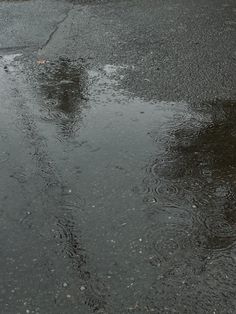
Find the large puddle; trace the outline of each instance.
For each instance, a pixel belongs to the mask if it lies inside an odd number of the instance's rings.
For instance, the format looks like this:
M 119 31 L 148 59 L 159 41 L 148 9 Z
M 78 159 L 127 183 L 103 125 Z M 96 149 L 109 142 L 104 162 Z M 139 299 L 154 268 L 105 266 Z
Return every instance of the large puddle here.
M 96 71 L 88 70 L 85 63 L 65 59 L 43 62 L 3 59 L 0 64 L 6 66 L 3 81 L 13 77 L 15 103 L 14 112 L 16 119 L 13 123 L 22 135 L 22 143 L 30 152 L 27 161 L 19 161 L 24 169 L 29 169 L 26 181 L 17 183 L 24 186 L 23 193 L 28 201 L 22 200 L 21 206 L 33 199 L 37 198 L 36 205 L 31 206 L 30 213 L 21 225 L 30 226 L 28 234 L 40 232 L 42 239 L 50 239 L 49 256 L 56 256 L 52 263 L 57 272 L 53 275 L 56 282 L 55 286 L 49 280 L 47 301 L 41 304 L 40 297 L 34 294 L 35 286 L 31 283 L 27 298 L 31 297 L 30 310 L 38 308 L 45 314 L 50 307 L 50 302 L 54 303 L 56 314 L 58 308 L 70 309 L 70 313 L 92 313 L 233 313 L 235 306 L 236 213 L 235 208 L 236 158 L 236 102 L 231 100 L 202 103 L 194 107 L 187 103 L 161 102 L 155 100 L 148 102 L 120 88 L 118 83 L 126 69 L 125 65 L 118 67 L 108 65 Z M 21 310 L 26 297 L 18 293 L 15 308 Z M 0 162 L 7 165 L 10 153 L 5 151 L 0 154 Z M 41 247 L 40 240 L 34 237 L 30 245 Z M 13 152 L 18 149 L 18 143 L 13 141 Z M 16 269 L 12 276 L 17 279 L 20 275 Z M 13 113 L 4 111 L 7 120 Z M 25 284 L 16 280 L 22 290 Z M 23 178 L 16 170 L 16 178 Z M 40 265 L 42 274 L 47 271 Z M 68 267 L 66 272 L 61 261 Z M 3 303 L 7 314 L 8 307 Z M 64 276 L 65 284 L 60 280 Z M 12 167 L 19 169 L 18 164 Z

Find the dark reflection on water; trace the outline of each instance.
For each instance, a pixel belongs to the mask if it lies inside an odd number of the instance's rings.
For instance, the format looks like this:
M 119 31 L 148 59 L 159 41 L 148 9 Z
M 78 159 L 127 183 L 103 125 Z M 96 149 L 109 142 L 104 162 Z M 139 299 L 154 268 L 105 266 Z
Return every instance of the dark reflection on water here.
M 232 301 L 235 297 L 236 278 L 233 269 L 235 265 L 236 221 L 236 101 L 229 100 L 203 104 L 198 108 L 193 110 L 190 118 L 182 117 L 182 121 L 177 121 L 166 127 L 169 131 L 166 140 L 166 150 L 147 166 L 148 175 L 144 182 L 145 196 L 144 200 L 148 206 L 147 212 L 152 222 L 147 230 L 146 235 L 150 257 L 150 264 L 155 267 L 159 276 L 153 283 L 148 300 L 154 310 L 161 307 L 164 298 L 171 308 L 175 306 L 177 312 L 181 311 L 185 313 L 186 309 L 191 310 L 195 313 L 206 313 L 209 308 L 209 299 L 212 306 L 215 299 L 215 309 L 226 311 L 224 307 L 234 309 L 235 305 Z M 174 303 L 177 297 L 180 302 L 179 306 Z M 187 299 L 187 294 L 191 299 L 191 303 Z M 224 296 L 227 290 L 227 298 Z
M 206 106 L 206 113 L 211 114 L 211 122 L 201 129 L 195 134 L 191 128 L 176 131 L 175 136 L 178 144 L 172 148 L 172 153 L 177 154 L 178 162 L 178 168 L 181 169 L 183 177 L 187 172 L 192 173 L 196 170 L 201 177 L 211 176 L 217 179 L 222 178 L 222 179 L 230 177 L 236 166 L 235 152 L 236 144 L 235 137 L 236 139 L 236 127 L 235 123 L 236 119 L 235 102 L 231 101 L 223 103 L 217 102 Z
M 87 100 L 86 96 L 87 92 L 87 74 L 83 65 L 71 61 L 66 59 L 59 59 L 59 61 L 53 63 L 49 63 L 41 66 L 41 71 L 38 78 L 41 89 L 42 98 L 44 99 L 43 108 L 45 111 L 44 119 L 50 122 L 54 121 L 60 128 L 62 136 L 66 138 L 73 136 L 79 128 L 80 126 L 82 112 L 86 105 Z
M 48 233 L 52 230 L 56 239 L 51 254 L 56 250 L 58 259 L 70 264 L 68 282 L 72 283 L 77 305 L 86 304 L 89 312 L 102 313 L 234 313 L 236 296 L 235 249 L 236 234 L 235 193 L 236 168 L 235 159 L 235 102 L 217 102 L 192 109 L 185 104 L 149 104 L 137 99 L 131 100 L 113 89 L 107 78 L 92 89 L 90 103 L 100 108 L 80 133 L 83 140 L 94 141 L 102 150 L 90 152 L 71 149 L 75 141 L 59 142 L 55 140 L 56 136 L 67 139 L 76 135 L 83 118 L 83 112 L 88 105 L 86 101 L 88 80 L 84 66 L 68 60 L 38 64 L 34 73 L 32 64 L 27 77 L 35 83 L 26 89 L 38 93 L 33 99 L 40 111 L 35 115 L 27 104 L 20 107 L 17 113 L 24 136 L 36 163 L 33 167 L 32 193 L 29 198 L 39 198 L 39 205 L 31 217 L 39 230 L 46 221 Z M 65 160 L 60 157 L 65 147 L 70 149 Z M 142 187 L 138 185 L 144 176 L 139 167 L 146 168 Z M 73 172 L 79 164 L 82 170 L 79 176 Z M 134 183 L 133 194 L 128 192 Z M 152 155 L 146 167 L 144 163 Z M 64 275 L 64 268 L 59 270 Z M 155 140 L 153 145 L 150 136 Z M 55 149 L 52 143 L 60 149 Z M 131 307 L 126 307 L 135 301 Z
M 78 304 L 84 303 L 89 307 L 91 312 L 103 312 L 107 306 L 108 289 L 104 281 L 97 275 L 96 270 L 91 265 L 88 255 L 87 249 L 83 242 L 83 239 L 76 214 L 82 211 L 86 201 L 78 195 L 79 193 L 70 181 L 70 188 L 66 179 L 62 176 L 60 171 L 50 153 L 49 142 L 41 136 L 41 131 L 34 116 L 27 106 L 22 106 L 18 113 L 18 117 L 21 129 L 25 130 L 24 135 L 34 150 L 33 157 L 36 161 L 36 167 L 35 172 L 42 181 L 37 196 L 40 200 L 40 207 L 37 224 L 39 225 L 42 219 L 42 226 L 47 221 L 49 230 L 53 230 L 54 236 L 58 245 L 54 251 L 60 250 L 59 254 L 69 261 L 73 275 L 72 282 L 76 288 L 73 292 L 73 296 L 77 299 Z M 36 98 L 40 107 L 40 117 L 47 123 L 57 127 L 55 134 L 61 139 L 67 139 L 74 136 L 81 125 L 83 117 L 83 111 L 86 107 L 87 101 L 85 97 L 87 93 L 87 76 L 85 68 L 81 64 L 64 59 L 58 61 L 38 64 L 35 72 L 34 66 L 30 63 L 26 78 L 32 83 L 33 89 L 37 91 L 39 97 Z M 60 295 L 55 297 L 55 301 L 60 302 Z
M 210 249 L 227 247 L 236 240 L 235 219 L 235 204 L 236 196 L 235 192 L 236 174 L 236 112 L 235 108 L 236 102 L 232 101 L 227 101 L 223 102 L 217 101 L 207 105 L 205 110 L 210 114 L 210 123 L 199 129 L 196 135 L 190 126 L 189 130 L 179 130 L 175 132 L 176 144 L 169 150 L 176 161 L 173 164 L 173 168 L 177 169 L 182 176 L 181 182 L 187 191 L 197 193 L 194 196 L 199 212 L 200 218 L 205 221 L 207 232 L 205 246 Z M 198 182 L 198 192 L 190 187 L 193 182 Z M 171 172 L 168 176 L 171 177 Z

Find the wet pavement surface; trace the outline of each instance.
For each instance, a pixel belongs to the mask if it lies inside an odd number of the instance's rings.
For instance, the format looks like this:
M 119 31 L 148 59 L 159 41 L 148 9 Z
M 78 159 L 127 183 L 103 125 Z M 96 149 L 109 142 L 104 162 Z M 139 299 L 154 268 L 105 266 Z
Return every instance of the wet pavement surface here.
M 194 3 L 183 1 L 52 1 L 43 1 L 0 1 L 0 25 L 3 30 L 0 36 L 0 162 L 1 169 L 0 190 L 0 314 L 30 313 L 57 314 L 118 313 L 236 313 L 236 132 L 235 57 L 235 7 L 233 1 L 201 1 Z

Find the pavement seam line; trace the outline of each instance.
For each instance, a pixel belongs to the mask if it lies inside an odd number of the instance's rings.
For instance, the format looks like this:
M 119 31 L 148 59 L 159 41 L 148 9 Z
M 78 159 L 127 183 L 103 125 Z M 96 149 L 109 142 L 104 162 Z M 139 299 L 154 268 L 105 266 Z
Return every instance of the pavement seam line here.
M 72 6 L 67 12 L 63 18 L 59 21 L 57 23 L 54 29 L 49 35 L 48 39 L 45 42 L 41 47 L 42 48 L 38 49 L 42 51 L 49 43 L 52 39 L 54 35 L 57 31 L 62 23 L 66 22 L 65 21 L 68 17 L 71 11 L 74 7 L 74 3 Z

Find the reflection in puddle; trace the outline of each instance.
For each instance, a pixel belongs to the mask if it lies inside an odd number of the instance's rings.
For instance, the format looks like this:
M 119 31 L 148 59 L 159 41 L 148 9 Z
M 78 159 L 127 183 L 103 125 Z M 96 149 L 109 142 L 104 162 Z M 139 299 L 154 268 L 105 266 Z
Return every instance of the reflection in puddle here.
M 236 101 L 217 101 L 213 103 L 203 104 L 197 109 L 193 109 L 190 117 L 183 115 L 181 122 L 171 123 L 171 127 L 166 125 L 170 137 L 165 142 L 166 150 L 157 157 L 147 168 L 147 177 L 144 181 L 145 199 L 154 200 L 149 202 L 147 211 L 152 221 L 152 228 L 147 228 L 146 237 L 151 252 L 150 264 L 161 271 L 163 280 L 153 282 L 153 289 L 147 301 L 152 302 L 156 295 L 161 294 L 168 304 L 175 307 L 173 294 L 178 293 L 178 299 L 186 305 L 186 296 L 188 289 L 186 285 L 187 281 L 194 283 L 194 288 L 191 292 L 191 301 L 196 291 L 195 299 L 200 292 L 212 298 L 220 298 L 225 289 L 231 290 L 233 282 L 227 282 L 221 277 L 213 279 L 210 264 L 216 264 L 225 256 L 226 262 L 216 267 L 215 272 L 220 273 L 230 273 L 235 262 L 231 256 L 235 247 L 236 239 L 236 143 Z M 201 307 L 197 306 L 198 311 L 207 311 L 207 305 L 203 296 Z M 155 141 L 159 144 L 164 138 L 156 136 Z M 217 290 L 210 290 L 209 286 L 213 286 L 218 282 Z M 199 279 L 194 282 L 193 274 L 199 273 Z M 176 287 L 179 283 L 183 292 L 177 292 Z M 187 304 L 188 310 L 193 305 Z
M 216 298 L 221 300 L 221 295 L 225 289 L 231 291 L 233 278 L 229 281 L 221 277 L 220 272 L 231 273 L 234 262 L 230 257 L 236 242 L 236 160 L 235 156 L 236 150 L 236 101 L 217 101 L 210 104 L 202 104 L 199 110 L 193 111 L 189 119 L 185 117 L 180 124 L 176 121 L 169 130 L 169 138 L 166 142 L 166 151 L 147 167 L 149 176 L 144 181 L 148 197 L 156 201 L 148 207 L 151 216 L 153 227 L 148 229 L 146 237 L 151 247 L 150 265 L 160 268 L 162 274 L 168 271 L 161 282 L 156 281 L 152 284 L 154 288 L 147 302 L 153 302 L 154 296 L 163 293 L 170 306 L 174 306 L 174 300 L 173 295 L 178 282 L 182 287 L 182 293 L 178 292 L 178 297 L 185 305 L 187 292 L 185 282 L 194 282 L 194 288 L 195 292 L 191 291 L 191 300 L 194 293 L 202 293 L 210 298 Z M 212 269 L 210 265 L 221 261 L 224 255 L 226 262 L 215 268 L 218 278 L 212 277 Z M 203 296 L 201 306 L 195 304 L 199 311 L 207 312 L 207 305 Z M 195 272 L 202 276 L 195 283 L 192 277 Z M 216 284 L 217 290 L 211 290 L 211 287 Z M 193 304 L 187 304 L 189 310 Z M 168 273 L 171 268 L 176 271 Z M 203 273 L 208 272 L 207 278 Z M 154 139 L 159 143 L 159 138 Z
M 54 63 L 47 63 L 37 66 L 37 71 L 31 63 L 20 69 L 26 69 L 26 79 L 33 85 L 23 90 L 24 77 L 19 73 L 21 88 L 31 100 L 30 91 L 35 90 L 39 93 L 33 97 L 37 107 L 33 107 L 31 102 L 21 105 L 16 101 L 17 122 L 19 130 L 24 134 L 24 142 L 30 143 L 30 147 L 33 151 L 32 160 L 36 161 L 32 176 L 42 183 L 38 191 L 36 183 L 32 184 L 32 189 L 37 195 L 32 197 L 40 200 L 37 223 L 41 229 L 44 224 L 48 224 L 49 230 L 53 232 L 54 238 L 58 246 L 55 250 L 59 250 L 62 261 L 66 256 L 70 262 L 73 275 L 72 282 L 79 287 L 73 293 L 76 297 L 79 291 L 79 302 L 85 303 L 92 312 L 102 311 L 106 308 L 107 287 L 103 280 L 99 278 L 90 265 L 87 251 L 84 247 L 74 213 L 81 212 L 86 202 L 75 192 L 76 188 L 70 181 L 73 190 L 67 187 L 67 182 L 58 170 L 55 160 L 50 153 L 49 143 L 41 135 L 41 122 L 45 126 L 56 126 L 59 139 L 74 136 L 80 126 L 82 112 L 86 105 L 86 101 L 84 97 L 86 93 L 86 73 L 83 67 L 68 60 L 60 60 Z M 17 59 L 18 55 L 3 57 L 3 63 L 8 65 L 10 75 L 14 75 L 15 67 L 20 65 Z M 18 169 L 11 176 L 20 184 L 26 184 L 29 189 L 30 185 Z M 0 156 L 0 163 L 7 161 L 8 155 L 3 152 Z M 40 105 L 40 119 L 38 119 L 38 105 Z M 60 301 L 56 292 L 55 303 Z M 20 220 L 22 224 L 26 219 L 24 218 Z M 59 277 L 65 271 L 61 270 Z M 47 134 L 47 140 L 51 137 Z M 50 252 L 52 256 L 55 252 Z
M 100 72 L 89 72 L 89 78 L 84 67 L 66 59 L 37 66 L 36 71 L 27 72 L 30 79 L 35 75 L 36 106 L 40 108 L 40 119 L 29 110 L 19 109 L 30 145 L 35 147 L 34 157 L 37 161 L 38 172 L 43 180 L 40 196 L 47 207 L 46 216 L 50 216 L 57 228 L 57 239 L 63 252 L 59 253 L 57 257 L 68 260 L 73 269 L 70 279 L 74 283 L 76 277 L 80 284 L 78 288 L 82 302 L 89 306 L 89 311 L 100 313 L 125 313 L 129 310 L 141 313 L 151 312 L 158 313 L 209 313 L 215 305 L 221 314 L 223 308 L 233 307 L 235 280 L 233 251 L 236 237 L 235 192 L 235 102 L 204 104 L 195 109 L 184 103 L 148 102 L 119 90 L 115 73 L 126 69 L 109 65 Z M 75 141 L 56 141 L 57 135 L 61 139 L 76 137 Z M 39 127 L 44 130 L 45 140 L 40 136 Z M 226 300 L 224 294 L 226 290 L 232 295 Z M 78 140 L 85 145 L 76 145 Z
M 108 183 L 112 174 L 111 166 L 106 167 L 107 175 L 101 161 L 115 160 L 121 151 L 119 165 L 126 168 L 126 175 L 136 171 L 135 165 L 141 166 L 141 148 L 150 149 L 147 143 L 147 135 L 153 139 L 158 152 L 157 157 L 151 159 L 146 169 L 146 176 L 143 180 L 144 188 L 139 188 L 137 194 L 143 194 L 144 210 L 147 219 L 145 223 L 139 221 L 145 240 L 145 248 L 148 252 L 147 260 L 151 268 L 155 270 L 155 279 L 150 285 L 150 290 L 142 296 L 143 309 L 159 310 L 165 308 L 166 301 L 174 309 L 176 300 L 175 295 L 190 311 L 194 303 L 190 304 L 186 295 L 191 299 L 196 298 L 201 291 L 204 295 L 200 297 L 201 309 L 198 305 L 198 311 L 207 311 L 207 294 L 213 299 L 220 296 L 225 286 L 221 281 L 217 291 L 209 290 L 215 279 L 211 277 L 205 277 L 206 272 L 212 275 L 212 269 L 208 264 L 219 259 L 218 254 L 230 254 L 236 238 L 234 219 L 235 189 L 235 159 L 233 158 L 235 150 L 235 122 L 234 103 L 219 103 L 203 105 L 198 111 L 185 104 L 147 103 L 114 90 L 116 69 L 112 67 L 104 67 L 105 76 L 92 71 L 90 74 L 96 82 L 89 92 L 93 95 L 86 102 L 86 77 L 82 68 L 78 71 L 77 67 L 72 68 L 70 63 L 63 61 L 42 73 L 40 90 L 44 98 L 45 120 L 55 123 L 65 137 L 75 135 L 81 121 L 83 108 L 96 106 L 96 116 L 92 116 L 89 129 L 84 130 L 89 140 L 104 148 L 96 151 L 91 160 L 89 170 L 86 161 L 84 180 L 94 181 L 93 175 L 99 165 L 100 177 L 98 185 L 107 189 L 107 194 L 103 196 L 105 210 L 103 219 L 113 219 L 110 212 L 106 208 L 107 200 L 111 197 L 115 205 L 116 199 L 111 192 L 117 189 L 122 191 L 120 181 L 129 187 L 129 177 L 121 173 L 117 177 L 117 188 L 113 180 L 110 188 Z M 86 261 L 77 260 L 76 249 L 78 245 L 77 237 L 65 236 L 69 239 L 67 253 L 75 264 Z M 95 296 L 92 308 L 106 308 L 105 298 L 101 297 L 97 306 Z M 232 261 L 218 268 L 218 272 L 229 271 L 232 266 Z M 121 251 L 122 258 L 131 259 L 130 253 Z M 131 228 L 129 237 L 134 237 L 135 231 Z M 142 263 L 138 260 L 137 265 L 142 270 Z M 101 259 L 103 258 L 96 248 L 96 253 Z M 189 289 L 187 282 L 195 285 Z M 129 169 L 127 163 L 128 159 L 132 164 Z M 196 273 L 200 278 L 195 282 Z M 70 230 L 66 224 L 66 233 Z M 156 132 L 154 125 L 159 125 Z M 104 227 L 109 230 L 109 223 Z M 94 278 L 89 282 L 96 283 Z M 183 309 L 180 305 L 177 312 Z M 112 143 L 117 143 L 114 149 Z M 117 259 L 122 265 L 121 258 Z M 121 292 L 122 282 L 119 287 Z
M 206 228 L 206 241 L 205 246 L 210 249 L 227 247 L 229 244 L 233 244 L 236 239 L 236 229 L 229 219 L 233 214 L 235 202 L 236 162 L 235 156 L 236 148 L 236 113 L 235 108 L 236 102 L 232 101 L 228 101 L 222 102 L 218 101 L 214 103 L 203 105 L 203 111 L 210 116 L 210 122 L 198 130 L 197 134 L 189 128 L 188 130 L 177 131 L 176 142 L 171 149 L 171 153 L 175 161 L 170 169 L 177 168 L 182 174 L 181 184 L 187 190 L 194 193 L 193 196 L 198 207 L 201 220 L 204 221 Z M 197 182 L 197 192 L 195 196 L 195 191 L 189 188 L 193 182 Z M 184 143 L 188 142 L 186 146 Z
M 80 126 L 79 124 L 83 108 L 86 106 L 86 72 L 82 65 L 77 64 L 65 59 L 60 59 L 58 62 L 45 64 L 41 66 L 38 80 L 40 85 L 42 97 L 44 101 L 43 106 L 44 111 L 43 113 L 43 119 L 56 123 L 60 128 L 62 135 L 65 138 L 73 136 Z
M 161 201 L 165 207 L 168 201 L 172 206 L 183 207 L 183 199 L 193 207 L 193 211 L 197 210 L 200 219 L 204 222 L 207 227 L 208 231 L 214 235 L 218 235 L 229 232 L 231 236 L 236 236 L 234 227 L 230 227 L 226 228 L 227 221 L 235 221 L 234 207 L 235 203 L 236 161 L 235 157 L 236 147 L 236 119 L 235 102 L 230 101 L 225 103 L 219 102 L 209 105 L 203 105 L 203 114 L 208 116 L 208 122 L 199 123 L 201 121 L 191 123 L 191 120 L 170 130 L 166 153 L 161 155 L 150 167 L 150 173 L 155 186 L 149 186 L 149 191 L 151 191 L 155 201 L 160 206 Z M 235 237 L 229 237 L 234 241 Z

